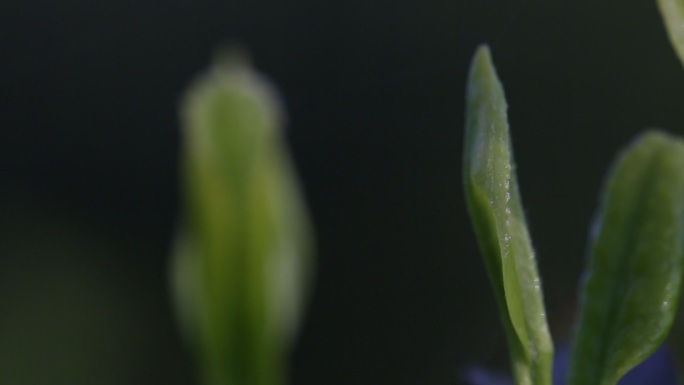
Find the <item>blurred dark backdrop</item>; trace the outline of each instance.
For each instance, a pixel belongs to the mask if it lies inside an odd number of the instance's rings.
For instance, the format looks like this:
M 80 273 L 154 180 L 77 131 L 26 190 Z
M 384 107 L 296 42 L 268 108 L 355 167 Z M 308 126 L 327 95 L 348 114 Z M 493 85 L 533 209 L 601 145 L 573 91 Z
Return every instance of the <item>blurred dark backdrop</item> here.
M 506 351 L 492 296 L 469 223 L 461 190 L 461 148 L 466 70 L 477 43 L 489 42 L 506 90 L 521 187 L 542 274 L 550 320 L 557 342 L 563 342 L 572 318 L 576 281 L 583 265 L 584 243 L 602 177 L 616 151 L 644 128 L 655 125 L 684 135 L 684 74 L 668 42 L 655 5 L 651 1 L 429 0 L 339 0 L 186 2 L 116 1 L 1 1 L 0 9 L 0 384 L 193 384 L 192 364 L 176 334 L 166 288 L 167 260 L 177 209 L 178 101 L 186 85 L 205 68 L 217 47 L 236 42 L 248 48 L 257 67 L 279 87 L 290 115 L 287 134 L 318 232 L 318 280 L 292 360 L 293 384 L 455 384 L 463 367 L 476 363 L 505 369 Z

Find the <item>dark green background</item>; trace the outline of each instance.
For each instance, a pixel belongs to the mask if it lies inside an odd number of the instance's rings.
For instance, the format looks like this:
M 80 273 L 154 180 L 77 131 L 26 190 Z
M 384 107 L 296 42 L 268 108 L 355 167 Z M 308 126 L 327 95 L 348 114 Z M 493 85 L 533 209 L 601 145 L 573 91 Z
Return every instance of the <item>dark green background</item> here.
M 572 318 L 576 283 L 582 267 L 586 235 L 602 177 L 616 151 L 645 127 L 656 126 L 684 135 L 684 73 L 668 42 L 653 1 L 345 0 L 184 2 L 116 1 L 5 1 L 0 7 L 0 384 L 193 384 L 190 360 L 176 335 L 166 288 L 167 259 L 178 205 L 177 180 L 179 137 L 176 109 L 185 86 L 207 66 L 216 48 L 236 42 L 248 48 L 256 66 L 280 88 L 290 117 L 286 135 L 301 176 L 317 230 L 319 251 L 317 284 L 292 360 L 294 384 L 455 384 L 462 369 L 474 363 L 506 367 L 506 351 L 493 300 L 468 219 L 460 184 L 464 84 L 469 60 L 477 44 L 488 41 L 507 94 L 521 189 L 538 255 L 550 319 L 557 341 L 562 342 Z

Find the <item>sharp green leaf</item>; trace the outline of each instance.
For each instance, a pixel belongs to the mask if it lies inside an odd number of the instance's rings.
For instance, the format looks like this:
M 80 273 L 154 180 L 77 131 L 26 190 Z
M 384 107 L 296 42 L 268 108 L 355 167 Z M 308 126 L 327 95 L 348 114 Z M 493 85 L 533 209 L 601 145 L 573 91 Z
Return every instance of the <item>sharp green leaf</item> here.
M 658 0 L 658 5 L 665 24 L 666 29 L 671 42 L 681 62 L 684 66 L 684 0 Z
M 683 261 L 684 233 L 684 145 L 682 141 L 659 132 L 648 132 L 619 156 L 608 177 L 589 247 L 590 259 L 586 279 L 582 288 L 580 316 L 571 357 L 569 385 L 614 385 L 627 372 L 654 352 L 664 340 L 672 323 L 679 295 Z
M 543 301 L 534 253 L 529 236 L 520 198 L 510 142 L 506 103 L 503 89 L 493 66 L 488 48 L 483 46 L 478 48 L 471 65 L 467 89 L 466 127 L 464 153 L 464 177 L 465 193 L 471 217 L 499 307 L 503 324 L 507 334 L 514 375 L 517 384 L 551 384 L 551 360 L 553 349 L 547 326 Z
M 228 59 L 202 77 L 192 86 L 183 102 L 183 177 L 185 213 L 176 242 L 173 268 L 176 302 L 183 327 L 198 356 L 204 382 L 213 385 L 249 384 L 254 385 L 275 385 L 284 383 L 285 360 L 284 353 L 296 323 L 307 278 L 310 242 L 308 221 L 289 160 L 281 141 L 282 120 L 275 95 L 270 86 L 244 62 Z

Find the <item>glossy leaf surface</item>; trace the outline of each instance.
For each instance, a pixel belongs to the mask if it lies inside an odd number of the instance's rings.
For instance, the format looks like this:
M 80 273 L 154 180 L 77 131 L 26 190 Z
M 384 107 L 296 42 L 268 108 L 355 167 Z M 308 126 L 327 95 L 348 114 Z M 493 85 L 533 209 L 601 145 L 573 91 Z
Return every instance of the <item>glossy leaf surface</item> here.
M 285 350 L 296 323 L 307 278 L 310 246 L 308 221 L 287 154 L 281 141 L 282 119 L 277 100 L 270 86 L 244 62 L 232 58 L 199 79 L 188 92 L 182 106 L 183 140 L 183 176 L 185 215 L 176 242 L 173 271 L 177 307 L 185 330 L 197 354 L 204 382 L 212 385 L 225 384 L 276 385 L 285 382 Z
M 681 62 L 684 66 L 684 0 L 658 0 L 657 3 L 664 21 L 669 38 Z
M 679 295 L 682 270 L 684 239 L 684 145 L 681 140 L 659 132 L 647 132 L 620 155 L 609 174 L 589 244 L 590 262 L 581 295 L 581 312 L 571 355 L 569 385 L 614 385 L 626 373 L 649 356 L 661 345 L 672 323 Z
M 471 65 L 467 88 L 466 128 L 464 154 L 464 177 L 465 193 L 471 217 L 499 307 L 503 324 L 507 334 L 514 376 L 517 384 L 550 384 L 551 378 L 552 344 L 548 331 L 534 252 L 530 240 L 520 198 L 510 142 L 506 103 L 503 89 L 491 60 L 489 49 L 483 46 L 478 48 Z

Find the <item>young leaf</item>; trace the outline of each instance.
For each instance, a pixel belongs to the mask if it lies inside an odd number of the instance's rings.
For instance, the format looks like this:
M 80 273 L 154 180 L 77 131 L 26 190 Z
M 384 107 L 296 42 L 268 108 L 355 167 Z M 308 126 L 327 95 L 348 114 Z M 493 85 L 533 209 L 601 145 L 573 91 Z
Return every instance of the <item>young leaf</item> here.
M 308 220 L 289 160 L 281 141 L 282 119 L 274 93 L 270 86 L 243 61 L 230 58 L 196 81 L 189 91 L 182 106 L 184 217 L 176 242 L 173 268 L 176 302 L 184 331 L 197 353 L 204 383 L 215 385 L 232 384 L 277 385 L 284 383 L 285 351 L 294 328 L 307 279 L 310 245 Z
M 666 27 L 669 38 L 682 64 L 684 64 L 684 0 L 658 0 L 658 5 Z
M 534 253 L 530 240 L 519 194 L 510 142 L 504 91 L 493 66 L 488 47 L 482 46 L 477 49 L 471 65 L 467 89 L 466 127 L 464 153 L 464 178 L 465 194 L 477 237 L 500 310 L 503 324 L 507 334 L 514 375 L 517 385 L 547 385 L 551 383 L 551 366 L 553 349 L 547 326 L 543 301 Z
M 581 312 L 571 355 L 569 385 L 614 385 L 626 373 L 653 353 L 664 340 L 672 323 L 679 295 L 684 253 L 684 142 L 660 132 L 648 132 L 620 155 L 609 174 L 589 247 L 590 261 L 581 296 Z

